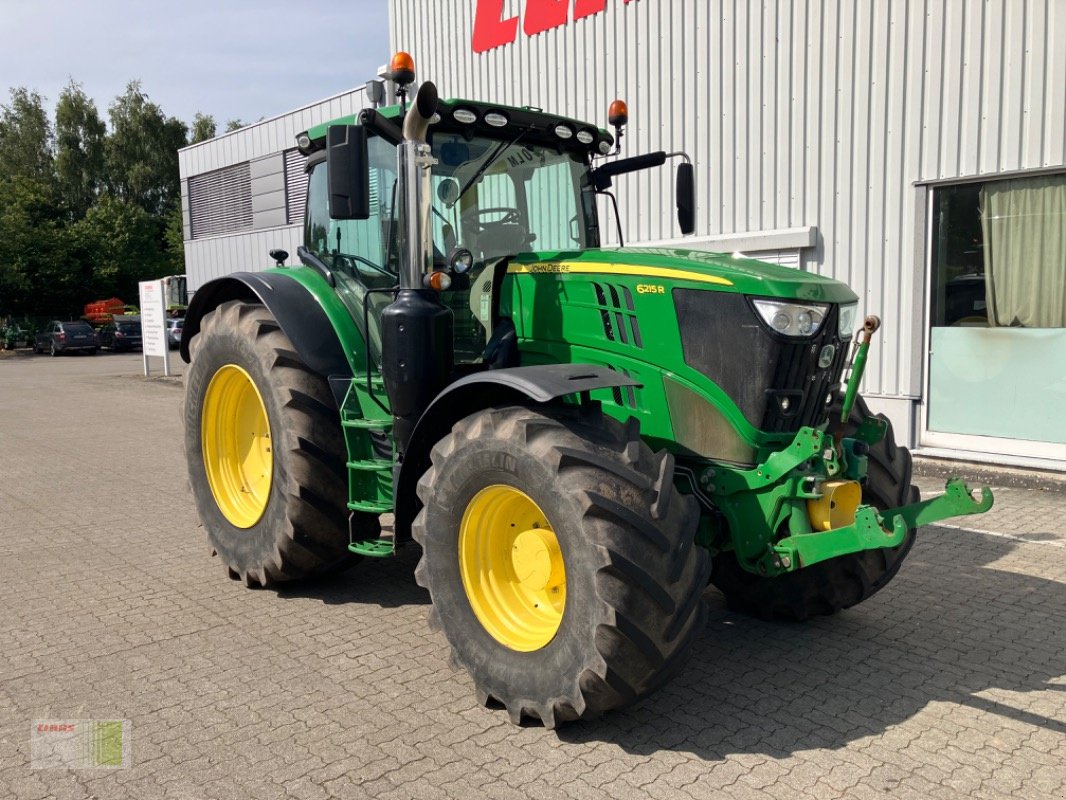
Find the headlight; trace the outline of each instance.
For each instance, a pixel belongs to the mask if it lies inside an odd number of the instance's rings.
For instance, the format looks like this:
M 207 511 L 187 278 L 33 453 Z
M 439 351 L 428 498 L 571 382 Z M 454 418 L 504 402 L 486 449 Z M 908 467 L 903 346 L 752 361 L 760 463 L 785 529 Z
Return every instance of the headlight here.
M 752 302 L 764 322 L 776 333 L 791 337 L 811 337 L 819 331 L 824 321 L 828 305 L 821 304 L 795 303 L 753 298 Z
M 853 303 L 849 305 L 841 305 L 839 308 L 839 334 L 841 339 L 850 339 L 853 335 L 854 330 L 853 326 L 855 321 L 857 310 L 857 303 Z
M 447 259 L 448 265 L 456 274 L 462 274 L 468 271 L 473 264 L 473 255 L 468 249 L 461 247 L 455 247 L 449 254 Z

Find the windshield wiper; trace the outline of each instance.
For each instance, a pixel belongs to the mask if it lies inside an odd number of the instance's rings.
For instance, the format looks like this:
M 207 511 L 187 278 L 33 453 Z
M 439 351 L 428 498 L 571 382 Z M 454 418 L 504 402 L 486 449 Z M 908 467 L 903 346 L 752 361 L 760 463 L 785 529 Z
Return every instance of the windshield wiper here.
M 456 199 L 451 205 L 453 207 L 465 194 L 468 189 L 481 178 L 484 173 L 509 149 L 521 139 L 532 127 L 532 125 L 521 130 L 515 138 L 505 144 L 504 142 L 500 142 L 495 149 L 486 159 L 481 165 L 477 171 L 462 187 Z

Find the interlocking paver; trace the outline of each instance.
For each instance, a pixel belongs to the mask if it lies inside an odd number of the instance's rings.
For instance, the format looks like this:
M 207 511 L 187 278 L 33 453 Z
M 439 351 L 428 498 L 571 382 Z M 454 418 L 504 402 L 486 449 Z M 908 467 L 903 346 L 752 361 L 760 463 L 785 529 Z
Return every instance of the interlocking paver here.
M 477 707 L 466 674 L 449 669 L 446 642 L 426 626 L 428 596 L 413 582 L 414 548 L 387 562 L 365 562 L 343 576 L 275 591 L 249 591 L 229 579 L 208 549 L 185 488 L 176 381 L 143 380 L 137 355 L 88 358 L 0 358 L 0 603 L 0 798 L 309 798 L 717 798 L 1066 798 L 1066 492 L 997 488 L 997 506 L 987 515 L 925 528 L 896 581 L 861 607 L 802 626 L 771 624 L 730 613 L 714 590 L 709 590 L 710 618 L 688 668 L 658 695 L 624 713 L 554 732 L 510 726 L 504 714 Z M 36 717 L 123 717 L 132 723 L 133 765 L 115 772 L 29 770 L 28 723 Z M 919 479 L 922 491 L 936 491 L 937 481 Z

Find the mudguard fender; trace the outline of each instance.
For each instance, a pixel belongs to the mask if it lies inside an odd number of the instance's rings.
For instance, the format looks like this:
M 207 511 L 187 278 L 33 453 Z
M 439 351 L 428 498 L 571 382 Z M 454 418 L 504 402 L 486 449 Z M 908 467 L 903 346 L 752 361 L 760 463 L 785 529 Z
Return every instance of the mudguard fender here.
M 199 331 L 203 316 L 223 303 L 232 300 L 260 301 L 275 317 L 301 359 L 309 368 L 326 377 L 337 376 L 352 377 L 352 368 L 331 322 L 315 297 L 305 286 L 281 272 L 260 273 L 238 272 L 207 282 L 195 292 L 186 312 L 179 354 L 186 363 L 190 362 L 189 342 Z
M 583 394 L 595 389 L 631 386 L 640 387 L 639 383 L 621 373 L 607 367 L 588 364 L 553 364 L 480 371 L 452 383 L 437 396 L 419 419 L 413 432 L 397 476 L 394 497 L 395 519 L 394 534 L 397 542 L 410 540 L 410 528 L 421 505 L 415 491 L 418 480 L 430 466 L 430 453 L 434 444 L 448 434 L 457 421 L 473 413 L 487 408 L 518 403 L 549 403 L 573 394 Z

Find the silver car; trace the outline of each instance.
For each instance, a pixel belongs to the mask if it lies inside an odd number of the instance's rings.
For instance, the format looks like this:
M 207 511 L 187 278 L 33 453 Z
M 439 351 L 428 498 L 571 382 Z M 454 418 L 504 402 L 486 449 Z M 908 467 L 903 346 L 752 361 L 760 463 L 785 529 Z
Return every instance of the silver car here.
M 170 349 L 175 349 L 179 347 L 182 335 L 184 318 L 168 318 L 166 321 L 167 338 Z

